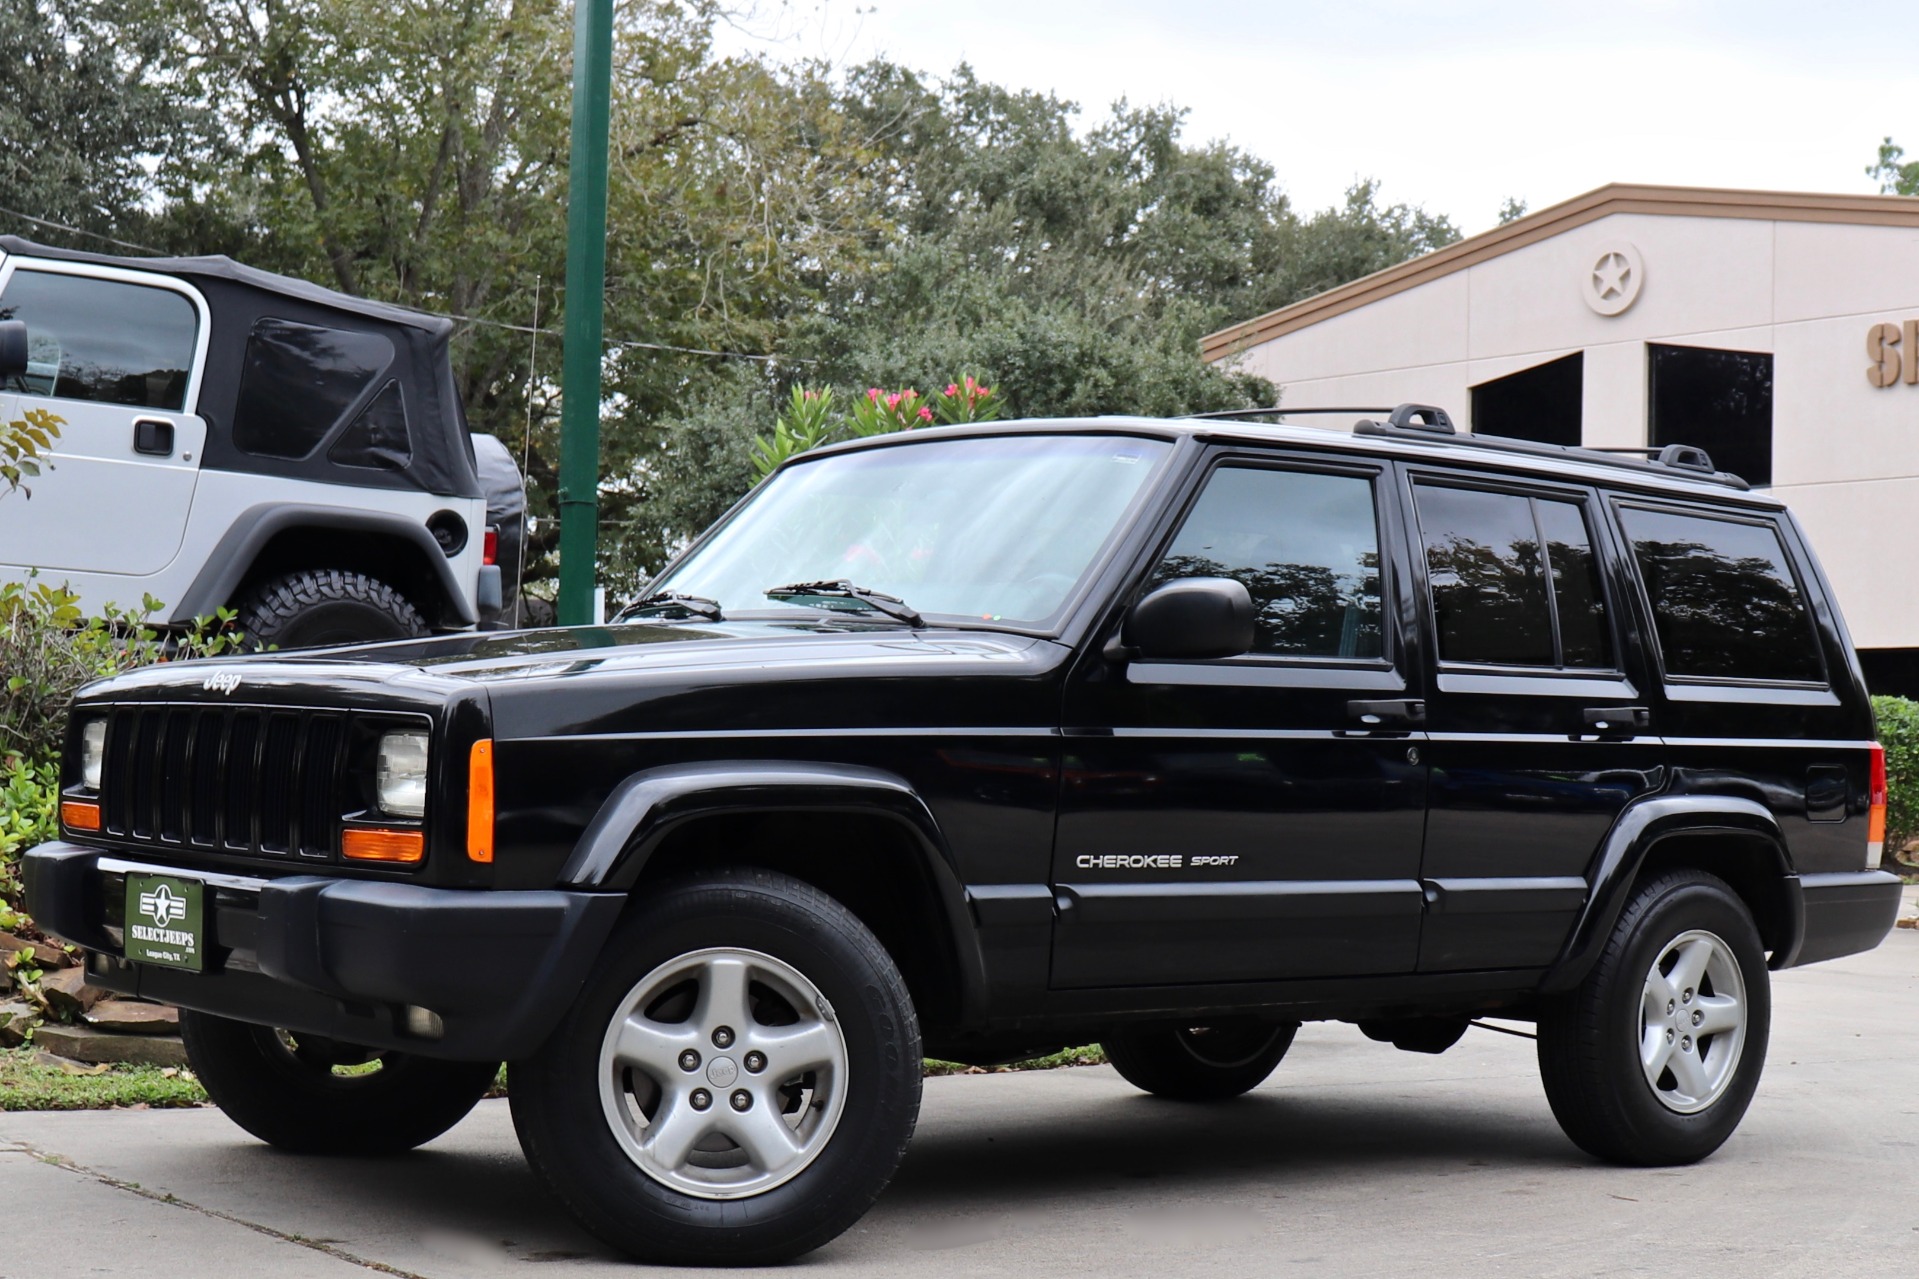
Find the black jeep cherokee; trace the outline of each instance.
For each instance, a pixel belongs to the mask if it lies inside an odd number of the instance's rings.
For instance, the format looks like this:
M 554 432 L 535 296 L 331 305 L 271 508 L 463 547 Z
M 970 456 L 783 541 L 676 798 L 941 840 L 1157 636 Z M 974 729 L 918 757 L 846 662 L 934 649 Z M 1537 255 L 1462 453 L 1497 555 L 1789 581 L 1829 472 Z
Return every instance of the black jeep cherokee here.
M 640 1259 L 757 1262 L 802 1254 L 849 1227 L 887 1184 L 916 1122 L 922 1053 L 983 1063 L 1098 1038 L 1125 1079 L 1165 1097 L 1223 1100 L 1256 1086 L 1283 1057 L 1301 1020 L 1341 1019 L 1407 1050 L 1442 1052 L 1479 1015 L 1536 1021 L 1545 1091 L 1568 1136 L 1597 1157 L 1641 1165 L 1697 1161 L 1726 1140 L 1754 1095 L 1768 1042 L 1768 971 L 1872 948 L 1893 924 L 1900 887 L 1879 868 L 1886 784 L 1865 688 L 1835 601 L 1789 512 L 1683 447 L 1637 458 L 1453 434 L 1443 413 L 1409 406 L 1348 432 L 1230 420 L 1031 422 L 921 431 L 816 451 L 788 463 L 675 562 L 617 624 L 164 666 L 89 686 L 74 703 L 58 841 L 28 854 L 29 903 L 41 926 L 87 949 L 89 981 L 179 1005 L 190 1055 L 211 1096 L 246 1130 L 290 1150 L 406 1149 L 456 1123 L 511 1060 L 511 1108 L 527 1156 L 591 1230 Z

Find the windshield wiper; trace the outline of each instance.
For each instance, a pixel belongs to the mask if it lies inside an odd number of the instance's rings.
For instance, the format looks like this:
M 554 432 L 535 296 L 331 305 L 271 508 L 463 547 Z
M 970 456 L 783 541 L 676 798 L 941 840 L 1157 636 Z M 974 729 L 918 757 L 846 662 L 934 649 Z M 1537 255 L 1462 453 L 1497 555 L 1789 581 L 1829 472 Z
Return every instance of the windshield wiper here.
M 768 598 L 783 602 L 796 602 L 833 611 L 850 611 L 826 601 L 843 599 L 857 602 L 872 610 L 915 627 L 923 627 L 927 624 L 919 613 L 899 598 L 857 586 L 846 580 L 796 583 L 767 589 L 763 594 Z
M 704 620 L 717 622 L 724 620 L 721 606 L 717 601 L 703 597 L 667 591 L 650 593 L 623 609 L 619 615 L 619 620 L 625 620 L 651 610 L 677 609 Z

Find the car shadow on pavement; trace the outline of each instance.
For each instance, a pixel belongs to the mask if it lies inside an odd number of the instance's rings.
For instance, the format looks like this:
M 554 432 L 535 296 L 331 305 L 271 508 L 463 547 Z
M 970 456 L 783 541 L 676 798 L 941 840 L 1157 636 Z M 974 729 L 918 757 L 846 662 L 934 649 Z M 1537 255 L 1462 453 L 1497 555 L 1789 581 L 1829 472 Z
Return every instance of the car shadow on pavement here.
M 918 1133 L 884 1202 L 897 1209 L 934 1200 L 948 1207 L 971 1197 L 982 1207 L 994 1201 L 1065 1200 L 1137 1181 L 1157 1180 L 1225 1189 L 1254 1178 L 1269 1188 L 1324 1183 L 1329 1176 L 1414 1168 L 1438 1172 L 1468 1166 L 1559 1169 L 1592 1164 L 1562 1134 L 1544 1105 L 1522 1111 L 1448 1103 L 1434 1092 L 1406 1097 L 1262 1091 L 1221 1103 L 1182 1103 L 1142 1095 L 1079 1099 L 1048 1114 L 983 1115 L 967 1126 L 941 1125 Z

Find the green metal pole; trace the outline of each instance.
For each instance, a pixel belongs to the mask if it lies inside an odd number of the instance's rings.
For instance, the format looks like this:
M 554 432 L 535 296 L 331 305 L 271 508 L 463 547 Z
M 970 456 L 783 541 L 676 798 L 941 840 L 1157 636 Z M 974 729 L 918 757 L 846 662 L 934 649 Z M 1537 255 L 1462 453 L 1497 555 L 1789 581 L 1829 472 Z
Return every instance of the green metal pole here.
M 596 571 L 603 316 L 613 15 L 613 0 L 576 0 L 563 367 L 559 507 L 560 529 L 560 579 L 557 620 L 566 626 L 593 622 Z

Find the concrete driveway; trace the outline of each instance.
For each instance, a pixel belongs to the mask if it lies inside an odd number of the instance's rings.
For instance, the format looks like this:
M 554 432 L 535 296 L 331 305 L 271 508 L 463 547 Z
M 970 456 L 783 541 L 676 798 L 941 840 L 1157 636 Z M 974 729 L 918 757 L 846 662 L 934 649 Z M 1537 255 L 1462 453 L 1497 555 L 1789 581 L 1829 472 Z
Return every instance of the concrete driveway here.
M 1776 976 L 1773 1051 L 1755 1107 L 1720 1154 L 1694 1168 L 1641 1171 L 1596 1166 L 1563 1139 L 1544 1103 L 1528 1041 L 1476 1030 L 1444 1057 L 1406 1055 L 1339 1025 L 1309 1026 L 1272 1080 L 1240 1102 L 1196 1109 L 1141 1097 L 1105 1068 L 929 1080 L 919 1132 L 897 1181 L 863 1223 L 792 1271 L 823 1275 L 1234 1275 L 1598 1276 L 1911 1276 L 1919 1272 L 1919 931 L 1899 930 L 1875 953 Z M 447 1136 L 411 1156 L 383 1161 L 290 1158 L 252 1142 L 215 1111 L 0 1115 L 0 1194 L 14 1214 L 0 1250 L 0 1274 L 18 1279 L 102 1275 L 251 1279 L 288 1277 L 610 1275 L 634 1273 L 570 1223 L 521 1161 L 504 1102 L 489 1102 Z

